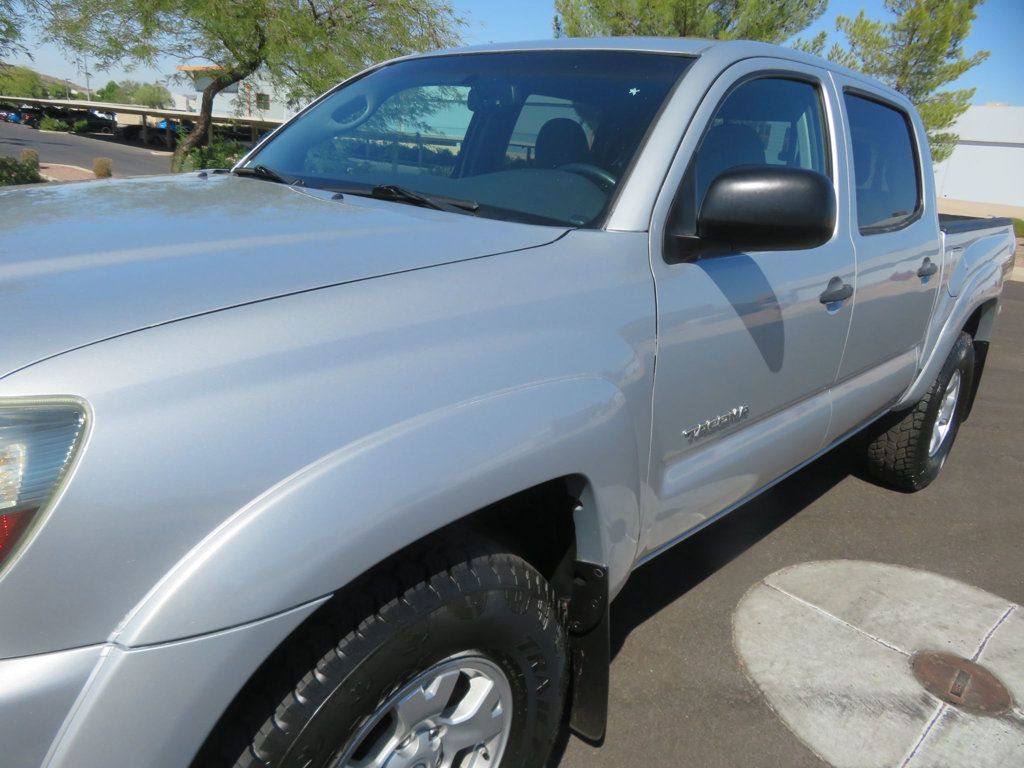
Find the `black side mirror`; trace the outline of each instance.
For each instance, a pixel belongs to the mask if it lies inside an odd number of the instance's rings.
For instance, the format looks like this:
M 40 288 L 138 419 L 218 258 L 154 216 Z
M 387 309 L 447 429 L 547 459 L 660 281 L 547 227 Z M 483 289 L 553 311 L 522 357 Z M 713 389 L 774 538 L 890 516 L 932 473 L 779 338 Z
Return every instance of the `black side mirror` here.
M 711 183 L 697 216 L 696 238 L 689 238 L 688 250 L 709 253 L 808 249 L 822 245 L 831 238 L 835 228 L 837 204 L 831 179 L 812 170 L 779 166 L 739 166 L 724 171 Z

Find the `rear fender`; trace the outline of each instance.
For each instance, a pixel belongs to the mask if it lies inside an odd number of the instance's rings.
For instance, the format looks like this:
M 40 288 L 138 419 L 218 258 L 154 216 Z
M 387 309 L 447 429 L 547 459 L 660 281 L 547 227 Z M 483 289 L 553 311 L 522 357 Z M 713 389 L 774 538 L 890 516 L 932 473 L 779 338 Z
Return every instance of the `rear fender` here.
M 953 304 L 935 342 L 925 356 L 920 372 L 910 387 L 893 407 L 895 411 L 912 406 L 922 398 L 937 376 L 960 334 L 976 310 L 988 302 L 992 302 L 991 317 L 987 318 L 984 311 L 982 322 L 985 326 L 985 332 L 990 333 L 997 304 L 994 300 L 1001 294 L 1004 275 L 1003 264 L 991 263 L 976 271 L 964 284 L 957 297 L 946 299 Z

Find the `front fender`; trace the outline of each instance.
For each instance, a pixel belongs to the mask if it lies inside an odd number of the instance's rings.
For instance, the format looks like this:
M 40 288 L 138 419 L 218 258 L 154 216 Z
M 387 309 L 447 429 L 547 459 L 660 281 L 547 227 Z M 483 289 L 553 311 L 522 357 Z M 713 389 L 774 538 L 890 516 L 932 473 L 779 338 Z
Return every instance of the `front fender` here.
M 233 515 L 198 544 L 149 592 L 111 639 L 130 647 L 198 635 L 274 614 L 341 588 L 372 566 L 421 537 L 501 498 L 555 477 L 576 473 L 588 478 L 596 509 L 597 536 L 614 585 L 625 580 L 633 560 L 639 530 L 638 457 L 634 428 L 622 393 L 611 382 L 595 377 L 575 377 L 544 382 L 497 393 L 422 414 L 366 436 L 323 457 L 289 476 Z

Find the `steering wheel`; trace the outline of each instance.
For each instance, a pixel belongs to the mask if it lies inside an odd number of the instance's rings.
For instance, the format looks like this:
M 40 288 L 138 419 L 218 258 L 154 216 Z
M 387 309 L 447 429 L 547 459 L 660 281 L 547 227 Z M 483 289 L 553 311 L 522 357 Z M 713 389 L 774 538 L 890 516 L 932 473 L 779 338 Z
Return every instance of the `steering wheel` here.
M 610 172 L 603 168 L 589 163 L 579 162 L 575 162 L 562 165 L 557 167 L 557 170 L 573 173 L 581 176 L 594 183 L 604 191 L 611 191 L 617 184 L 617 178 Z

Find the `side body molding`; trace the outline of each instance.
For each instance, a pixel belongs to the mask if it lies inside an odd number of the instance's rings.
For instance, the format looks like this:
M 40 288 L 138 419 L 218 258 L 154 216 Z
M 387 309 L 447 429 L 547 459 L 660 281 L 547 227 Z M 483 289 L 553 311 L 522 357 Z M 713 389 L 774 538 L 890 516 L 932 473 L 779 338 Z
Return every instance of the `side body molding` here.
M 303 468 L 250 503 L 208 535 L 152 590 L 111 639 L 128 648 L 197 635 L 279 612 L 315 597 L 335 591 L 384 558 L 461 515 L 550 478 L 576 473 L 601 480 L 590 484 L 600 523 L 596 532 L 615 583 L 624 581 L 634 557 L 639 526 L 638 463 L 633 428 L 622 393 L 604 379 L 568 378 L 507 391 L 414 417 L 342 448 Z

